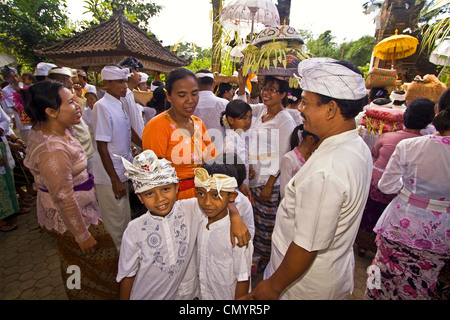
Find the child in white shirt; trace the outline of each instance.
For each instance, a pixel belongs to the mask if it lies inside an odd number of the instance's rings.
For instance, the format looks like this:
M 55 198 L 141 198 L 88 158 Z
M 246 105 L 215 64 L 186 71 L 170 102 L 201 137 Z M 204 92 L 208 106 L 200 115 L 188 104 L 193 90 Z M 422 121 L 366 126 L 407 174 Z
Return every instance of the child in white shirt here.
M 134 189 L 142 203 L 148 208 L 147 213 L 131 221 L 128 225 L 124 233 L 121 246 L 117 279 L 120 284 L 120 298 L 138 300 L 150 299 L 154 300 L 175 299 L 192 300 L 198 296 L 198 281 L 196 271 L 195 244 L 198 231 L 202 218 L 202 212 L 195 198 L 177 201 L 178 183 L 176 172 L 169 161 L 157 158 L 153 151 L 147 150 L 135 157 L 132 164 L 122 158 L 126 171 L 126 175 L 132 181 Z M 241 217 L 231 223 L 241 229 Z M 240 216 L 235 209 L 233 216 Z M 242 244 L 242 233 L 237 231 L 241 238 Z
M 227 127 L 226 134 L 223 145 L 223 153 L 236 154 L 244 163 L 246 171 L 246 176 L 242 184 L 239 185 L 239 190 L 252 201 L 251 192 L 249 188 L 249 180 L 253 177 L 254 173 L 250 173 L 251 169 L 249 163 L 248 145 L 246 141 L 250 138 L 249 134 L 247 133 L 251 126 L 252 122 L 252 108 L 248 103 L 242 100 L 232 100 L 227 105 L 225 110 L 222 114 L 220 122 L 222 126 Z
M 236 171 L 232 164 L 207 164 L 200 168 L 195 169 L 195 184 L 198 203 L 204 213 L 203 219 L 198 234 L 198 264 L 200 287 L 200 299 L 205 300 L 233 300 L 241 297 L 248 293 L 250 280 L 253 249 L 252 240 L 247 247 L 233 248 L 228 240 L 230 224 L 228 217 L 229 212 L 227 207 L 229 202 L 233 202 L 238 194 L 235 190 L 237 188 Z

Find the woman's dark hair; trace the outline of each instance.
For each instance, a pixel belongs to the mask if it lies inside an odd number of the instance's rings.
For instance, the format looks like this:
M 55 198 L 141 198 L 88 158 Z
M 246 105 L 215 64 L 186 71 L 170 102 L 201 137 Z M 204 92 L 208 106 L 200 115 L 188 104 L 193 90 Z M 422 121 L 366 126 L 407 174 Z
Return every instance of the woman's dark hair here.
M 169 95 L 171 94 L 173 85 L 176 81 L 189 77 L 192 77 L 197 83 L 197 79 L 194 73 L 188 69 L 181 67 L 171 71 L 168 75 L 165 82 L 166 82 L 166 89 Z
M 447 88 L 441 95 L 438 100 L 437 105 L 438 112 L 440 112 L 446 109 L 450 109 L 450 88 Z
M 59 92 L 61 88 L 66 88 L 63 84 L 59 82 L 50 80 L 46 80 L 32 85 L 26 89 L 21 89 L 21 94 L 23 99 L 23 103 L 25 111 L 32 121 L 34 125 L 38 123 L 42 123 L 47 120 L 47 116 L 45 112 L 45 108 L 50 108 L 58 111 L 62 103 L 62 101 Z
M 232 90 L 232 85 L 228 83 L 220 83 L 220 84 L 217 89 L 216 95 L 219 97 L 223 97 L 224 94 L 228 91 Z
M 287 103 L 290 104 L 296 105 L 297 104 L 301 101 L 302 97 L 302 92 L 304 91 L 300 88 L 289 88 L 289 90 L 287 98 Z
M 220 122 L 221 126 L 224 126 L 223 121 L 223 115 L 228 116 L 234 119 L 238 118 L 239 119 L 243 117 L 247 114 L 248 111 L 252 111 L 252 109 L 250 105 L 246 102 L 242 100 L 231 100 L 227 105 L 225 111 L 222 112 L 220 118 Z
M 445 132 L 450 130 L 450 108 L 446 108 L 439 112 L 433 120 L 432 123 L 438 132 L 443 136 L 445 135 Z
M 308 131 L 304 130 L 304 126 L 305 125 L 301 124 L 295 128 L 291 136 L 290 142 L 291 148 L 290 150 L 292 150 L 297 147 L 299 146 L 300 142 L 299 135 L 299 131 L 301 131 L 301 135 L 304 140 L 307 136 L 312 136 L 315 140 L 317 144 L 320 140 L 318 136 Z
M 147 104 L 147 106 L 155 109 L 156 110 L 156 114 L 158 114 L 166 110 L 167 108 L 165 90 L 164 92 L 165 86 L 161 85 L 153 91 L 153 96 Z
M 435 103 L 428 99 L 424 98 L 418 98 L 411 101 L 405 111 L 403 116 L 404 120 L 404 124 L 406 128 L 410 129 L 419 130 L 426 128 L 433 120 L 435 116 L 435 110 L 434 112 Z

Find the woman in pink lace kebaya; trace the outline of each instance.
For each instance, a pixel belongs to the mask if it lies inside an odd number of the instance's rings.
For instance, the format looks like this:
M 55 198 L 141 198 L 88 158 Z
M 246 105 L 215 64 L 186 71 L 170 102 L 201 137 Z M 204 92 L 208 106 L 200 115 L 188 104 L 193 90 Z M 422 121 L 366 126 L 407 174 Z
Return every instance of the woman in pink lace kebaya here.
M 73 94 L 60 83 L 52 81 L 43 81 L 30 87 L 22 92 L 26 112 L 33 121 L 33 128 L 29 136 L 27 153 L 24 163 L 31 171 L 38 187 L 36 210 L 39 225 L 57 239 L 59 253 L 61 260 L 61 271 L 65 284 L 72 272 L 68 272 L 68 266 L 76 266 L 80 268 L 81 291 L 66 284 L 66 289 L 69 299 L 118 299 L 118 286 L 114 279 L 117 273 L 118 254 L 113 241 L 101 222 L 92 176 L 86 171 L 87 159 L 82 147 L 71 133 L 71 126 L 80 122 L 81 116 L 80 107 L 75 103 Z
M 426 300 L 434 298 L 439 275 L 445 264 L 449 262 L 450 247 L 450 104 L 434 118 L 433 123 L 439 134 L 406 139 L 399 142 L 378 184 L 380 191 L 386 194 L 398 194 L 383 212 L 374 229 L 377 234 L 377 252 L 369 270 L 376 272 L 368 276 L 375 282 L 366 289 L 365 299 L 403 299 Z

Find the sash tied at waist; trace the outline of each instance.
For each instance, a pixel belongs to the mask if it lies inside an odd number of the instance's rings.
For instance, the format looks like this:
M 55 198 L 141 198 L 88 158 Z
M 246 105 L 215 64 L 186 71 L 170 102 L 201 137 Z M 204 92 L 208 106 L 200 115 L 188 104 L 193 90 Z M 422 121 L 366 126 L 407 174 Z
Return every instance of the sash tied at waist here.
M 94 177 L 90 172 L 89 175 L 88 180 L 76 186 L 74 186 L 73 190 L 76 191 L 87 191 L 91 190 L 94 186 Z M 43 192 L 49 193 L 49 191 L 45 189 L 39 187 L 38 189 Z
M 425 198 L 414 194 L 405 188 L 403 188 L 398 195 L 399 198 L 412 205 L 420 208 L 433 211 L 440 212 L 450 213 L 450 201 L 443 201 Z

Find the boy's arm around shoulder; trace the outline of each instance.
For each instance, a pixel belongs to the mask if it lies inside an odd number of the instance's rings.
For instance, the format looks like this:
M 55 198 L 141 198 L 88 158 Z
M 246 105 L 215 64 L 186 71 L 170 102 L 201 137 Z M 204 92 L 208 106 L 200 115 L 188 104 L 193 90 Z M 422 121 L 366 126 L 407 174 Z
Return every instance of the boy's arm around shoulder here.
M 247 227 L 243 221 L 241 216 L 237 208 L 233 203 L 229 203 L 228 206 L 231 225 L 230 238 L 233 248 L 235 247 L 236 243 L 236 237 L 238 241 L 237 245 L 240 247 L 247 246 L 251 238 L 251 235 Z

